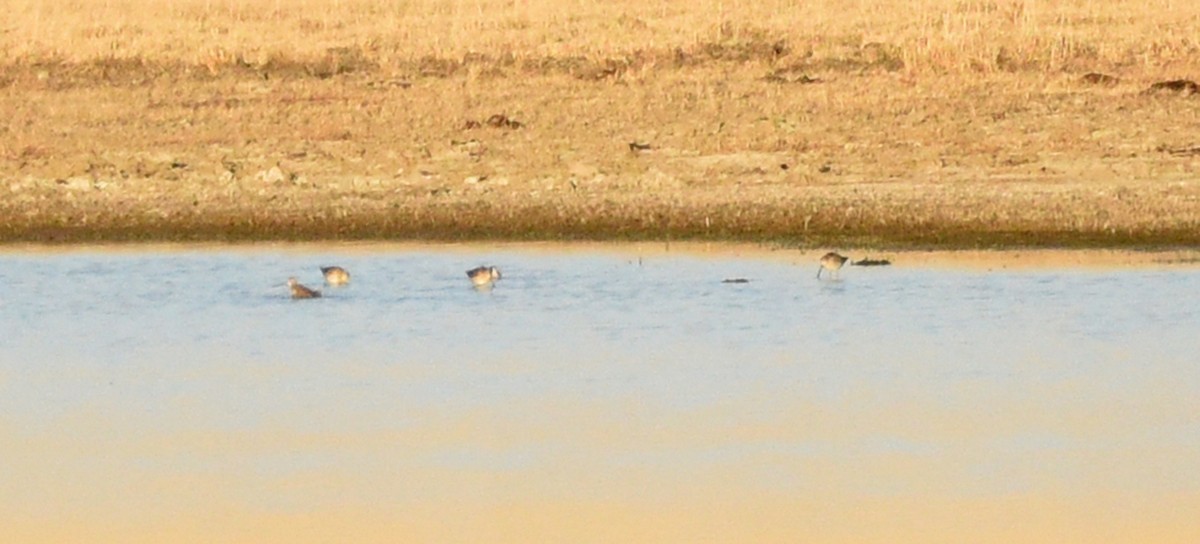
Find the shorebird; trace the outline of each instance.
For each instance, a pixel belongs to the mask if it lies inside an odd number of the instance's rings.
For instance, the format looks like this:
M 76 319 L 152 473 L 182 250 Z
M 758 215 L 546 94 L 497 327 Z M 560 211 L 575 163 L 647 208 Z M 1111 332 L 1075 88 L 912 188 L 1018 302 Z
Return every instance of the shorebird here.
M 319 267 L 324 276 L 327 284 L 335 286 L 348 284 L 350 280 L 350 275 L 344 268 L 337 266 L 330 266 L 326 267 Z
M 299 283 L 295 277 L 290 277 L 287 283 L 291 291 L 291 297 L 294 299 L 302 299 L 321 298 L 321 292 L 309 288 Z
M 491 284 L 496 280 L 501 279 L 501 272 L 494 266 L 489 267 L 481 266 L 467 271 L 466 274 L 474 285 L 478 287 L 486 286 Z
M 835 252 L 829 252 L 819 259 L 820 266 L 818 270 L 817 277 L 819 280 L 822 270 L 829 270 L 832 277 L 836 278 L 838 270 L 844 265 L 848 258 Z

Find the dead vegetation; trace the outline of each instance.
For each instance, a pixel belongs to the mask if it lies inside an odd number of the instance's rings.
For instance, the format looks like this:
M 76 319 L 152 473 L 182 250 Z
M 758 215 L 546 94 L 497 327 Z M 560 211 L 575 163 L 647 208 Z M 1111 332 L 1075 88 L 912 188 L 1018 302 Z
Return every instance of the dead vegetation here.
M 520 129 L 524 124 L 503 114 L 494 114 L 482 121 L 474 120 L 468 120 L 464 125 L 464 129 L 472 129 L 486 127 L 508 129 Z
M 1193 81 L 1189 80 L 1178 79 L 1176 80 L 1160 81 L 1152 84 L 1146 91 L 1149 94 L 1173 94 L 1185 97 L 1191 96 L 1200 92 L 1200 85 Z
M 1086 74 L 1080 78 L 1081 82 L 1092 85 L 1110 86 L 1114 86 L 1120 83 L 1120 78 L 1106 74 L 1092 72 Z
M 492 78 L 563 75 L 589 82 L 642 77 L 660 71 L 724 63 L 757 63 L 777 74 L 808 74 L 878 72 L 984 74 L 1000 72 L 1053 73 L 1126 73 L 1149 69 L 1194 70 L 1198 6 L 1172 0 L 1034 3 L 1027 0 L 924 0 L 916 3 L 891 0 L 857 7 L 830 1 L 798 3 L 790 0 L 729 3 L 713 1 L 683 5 L 668 0 L 588 2 L 555 0 L 395 3 L 364 0 L 180 0 L 166 3 L 143 0 L 22 0 L 6 7 L 6 23 L 0 30 L 0 81 L 10 84 L 32 78 L 52 85 L 133 84 L 156 78 L 204 79 L 239 74 L 249 77 L 319 79 L 371 72 L 404 79 L 465 77 Z

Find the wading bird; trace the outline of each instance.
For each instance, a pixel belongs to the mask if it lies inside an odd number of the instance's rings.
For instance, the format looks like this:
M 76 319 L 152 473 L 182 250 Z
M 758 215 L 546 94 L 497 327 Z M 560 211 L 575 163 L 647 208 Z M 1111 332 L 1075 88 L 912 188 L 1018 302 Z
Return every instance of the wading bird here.
M 287 283 L 291 291 L 291 297 L 294 299 L 302 299 L 321 298 L 321 292 L 309 288 L 299 283 L 295 277 L 290 277 Z
M 324 276 L 326 283 L 334 286 L 347 284 L 350 280 L 350 275 L 344 268 L 337 266 L 330 266 L 328 267 L 321 267 L 320 269 Z
M 466 273 L 468 277 L 475 286 L 480 287 L 490 285 L 496 280 L 501 279 L 501 272 L 494 266 L 489 267 L 481 266 L 467 271 Z
M 829 252 L 819 259 L 820 266 L 818 270 L 817 278 L 820 279 L 821 273 L 824 270 L 829 270 L 833 278 L 836 278 L 838 270 L 844 265 L 848 258 L 835 252 Z

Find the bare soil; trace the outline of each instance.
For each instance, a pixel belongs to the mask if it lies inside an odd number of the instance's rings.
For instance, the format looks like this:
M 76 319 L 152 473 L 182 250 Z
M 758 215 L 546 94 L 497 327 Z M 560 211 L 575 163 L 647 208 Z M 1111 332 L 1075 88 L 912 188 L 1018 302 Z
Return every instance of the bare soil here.
M 1161 67 L 1126 66 L 1119 77 L 1099 78 L 1083 65 L 959 71 L 918 70 L 878 44 L 864 44 L 838 58 L 797 57 L 795 42 L 755 36 L 613 56 L 514 56 L 474 54 L 388 61 L 336 47 L 317 57 L 266 57 L 256 64 L 237 58 L 207 64 L 163 57 L 56 60 L 18 58 L 0 65 L 0 242 L 319 240 L 706 240 L 766 242 L 805 246 L 928 248 L 1069 247 L 1135 248 L 1200 246 L 1200 139 L 1197 135 L 1200 94 L 1151 87 L 1169 80 Z

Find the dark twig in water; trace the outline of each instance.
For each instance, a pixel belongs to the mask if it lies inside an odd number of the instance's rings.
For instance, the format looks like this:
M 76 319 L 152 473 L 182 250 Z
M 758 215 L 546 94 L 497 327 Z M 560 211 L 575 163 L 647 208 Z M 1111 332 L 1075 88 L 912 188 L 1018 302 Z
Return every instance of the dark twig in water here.
M 886 266 L 891 265 L 891 261 L 887 259 L 876 259 L 864 258 L 857 261 L 852 261 L 850 265 L 859 266 Z
M 729 278 L 722 280 L 722 283 L 729 284 L 743 284 L 751 282 L 746 278 Z

